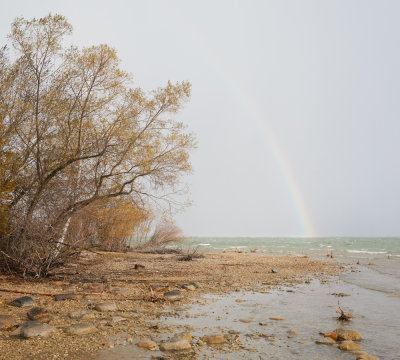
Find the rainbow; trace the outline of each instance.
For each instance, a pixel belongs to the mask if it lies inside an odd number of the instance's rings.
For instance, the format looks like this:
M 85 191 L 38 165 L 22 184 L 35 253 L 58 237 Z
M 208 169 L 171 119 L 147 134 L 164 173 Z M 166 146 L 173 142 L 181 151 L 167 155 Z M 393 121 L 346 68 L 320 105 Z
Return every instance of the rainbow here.
M 266 141 L 264 143 L 267 147 L 267 151 L 270 151 L 278 166 L 291 198 L 301 226 L 302 230 L 301 236 L 310 237 L 317 237 L 318 235 L 315 227 L 312 222 L 310 213 L 306 205 L 301 189 L 295 176 L 291 169 L 292 167 L 286 156 L 284 151 L 278 140 L 278 136 L 274 132 L 255 100 L 245 92 L 239 83 L 236 76 L 231 76 L 228 71 L 229 66 L 226 62 L 221 63 L 222 56 L 215 57 L 216 51 L 209 51 L 213 56 L 214 60 L 219 60 L 214 62 L 219 72 L 230 87 L 235 93 L 240 103 L 245 107 L 249 114 L 249 118 L 254 120 L 259 129 L 261 130 Z
M 259 108 L 257 103 L 243 91 L 241 87 L 236 84 L 233 88 L 245 106 L 249 113 L 251 118 L 255 121 L 258 127 L 262 132 L 265 139 L 264 143 L 272 154 L 277 164 L 294 205 L 296 211 L 302 228 L 302 236 L 311 237 L 318 237 L 317 232 L 315 227 L 312 222 L 310 213 L 307 207 L 299 185 L 295 176 L 291 169 L 291 165 L 286 156 L 284 151 L 281 146 L 275 133 L 269 125 L 264 115 Z
M 312 222 L 310 213 L 306 205 L 301 189 L 295 176 L 291 169 L 292 167 L 286 156 L 284 151 L 278 140 L 277 136 L 269 125 L 267 120 L 255 100 L 244 91 L 244 87 L 240 85 L 236 75 L 233 71 L 229 72 L 229 62 L 224 60 L 224 56 L 220 53 L 219 49 L 212 47 L 210 42 L 203 35 L 201 29 L 197 28 L 195 23 L 186 21 L 186 31 L 191 31 L 194 38 L 208 54 L 212 62 L 219 74 L 223 76 L 224 81 L 234 90 L 240 103 L 246 108 L 250 115 L 249 117 L 254 120 L 266 139 L 265 144 L 275 159 L 291 198 L 302 229 L 302 236 L 311 237 L 318 237 L 317 232 L 315 227 Z M 179 17 L 180 22 L 188 17 L 184 14 Z M 179 9 L 175 8 L 175 16 L 179 15 Z

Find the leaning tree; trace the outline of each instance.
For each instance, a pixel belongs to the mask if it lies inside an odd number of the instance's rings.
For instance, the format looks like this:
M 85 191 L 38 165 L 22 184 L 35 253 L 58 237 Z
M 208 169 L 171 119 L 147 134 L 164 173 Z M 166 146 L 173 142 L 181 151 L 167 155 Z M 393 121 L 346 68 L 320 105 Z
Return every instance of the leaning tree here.
M 190 96 L 189 82 L 171 83 L 150 93 L 132 87 L 129 74 L 120 69 L 116 51 L 106 44 L 80 49 L 74 46 L 64 47 L 63 40 L 73 29 L 61 15 L 49 15 L 45 18 L 28 20 L 18 17 L 13 23 L 9 38 L 15 55 L 7 57 L 4 48 L 0 55 L 0 222 L 0 250 L 5 264 L 9 269 L 40 276 L 56 265 L 65 247 L 72 218 L 83 209 L 96 203 L 105 203 L 109 199 L 120 199 L 148 212 L 149 200 L 171 200 L 167 195 L 177 191 L 182 175 L 190 171 L 189 152 L 194 148 L 194 136 L 187 132 L 183 124 L 170 118 Z

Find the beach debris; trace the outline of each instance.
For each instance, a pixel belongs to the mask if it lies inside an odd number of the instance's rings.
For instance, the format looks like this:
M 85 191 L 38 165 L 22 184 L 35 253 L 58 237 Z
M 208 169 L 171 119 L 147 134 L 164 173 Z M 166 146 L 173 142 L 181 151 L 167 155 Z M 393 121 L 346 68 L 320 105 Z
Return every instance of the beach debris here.
M 35 307 L 31 309 L 30 310 L 27 314 L 28 318 L 33 321 L 38 321 L 44 323 L 48 323 L 52 318 L 47 309 L 42 308 L 38 307 Z
M 17 307 L 26 307 L 31 306 L 35 304 L 34 300 L 30 297 L 28 296 L 25 296 L 15 299 L 8 304 L 9 305 Z
M 356 264 L 359 265 L 360 265 L 360 261 L 358 259 Z
M 134 267 L 135 271 L 136 270 L 144 269 L 146 267 L 144 265 L 140 264 L 135 264 Z
M 375 265 L 374 262 L 369 262 L 368 265 L 371 265 L 369 266 L 374 265 Z
M 350 296 L 350 294 L 347 294 L 342 292 L 340 293 L 334 293 L 330 294 L 338 297 L 343 297 Z
M 61 301 L 73 299 L 75 296 L 75 294 L 73 293 L 63 293 L 65 294 L 60 294 L 54 295 L 54 300 L 57 301 Z
M 333 252 L 331 250 L 331 252 L 326 254 L 326 257 L 330 258 L 334 258 Z
M 298 331 L 294 329 L 290 329 L 286 332 L 290 335 L 297 335 L 298 333 Z
M 353 318 L 353 314 L 349 313 L 345 313 L 345 311 L 340 307 L 340 303 L 338 300 L 338 309 L 335 311 L 339 314 L 341 314 L 337 317 L 336 318 L 337 320 L 346 321 L 351 320 Z
M 278 270 L 274 268 L 272 268 L 271 271 L 271 273 L 278 273 Z
M 271 317 L 268 319 L 276 321 L 282 321 L 286 319 L 282 317 L 281 317 Z

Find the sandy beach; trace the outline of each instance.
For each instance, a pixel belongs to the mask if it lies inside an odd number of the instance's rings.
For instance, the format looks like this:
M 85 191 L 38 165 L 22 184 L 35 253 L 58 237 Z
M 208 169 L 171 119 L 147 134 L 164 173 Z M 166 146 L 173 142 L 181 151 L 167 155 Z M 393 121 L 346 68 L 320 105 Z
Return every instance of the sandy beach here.
M 161 335 L 179 333 L 190 327 L 170 324 L 167 320 L 159 321 L 169 316 L 178 317 L 183 307 L 204 302 L 202 313 L 213 313 L 213 301 L 207 305 L 201 298 L 207 294 L 229 299 L 232 294 L 252 291 L 268 293 L 282 286 L 291 288 L 300 284 L 309 284 L 314 278 L 324 283 L 346 269 L 343 265 L 330 261 L 320 261 L 301 256 L 272 257 L 251 253 L 232 252 L 204 255 L 204 258 L 182 261 L 180 255 L 173 254 L 113 253 L 84 252 L 77 261 L 68 264 L 66 268 L 47 280 L 33 282 L 2 276 L 0 293 L 1 315 L 8 315 L 15 319 L 14 323 L 1 332 L 1 359 L 80 359 L 101 357 L 112 358 L 112 354 L 100 355 L 106 350 L 116 351 L 118 345 L 128 345 L 137 348 L 129 358 L 150 358 L 156 354 L 152 351 L 140 349 L 134 345 L 144 339 L 156 339 Z M 48 323 L 54 330 L 50 335 L 23 339 L 19 333 L 22 324 L 29 320 L 26 313 L 34 306 L 44 308 L 51 318 Z M 29 307 L 9 306 L 9 302 L 21 296 L 31 296 L 35 304 Z M 184 358 L 197 358 L 196 343 L 192 338 L 190 351 L 180 355 Z M 66 300 L 55 301 L 56 294 L 70 294 Z M 163 358 L 176 358 L 177 354 L 165 350 Z M 88 324 L 86 328 L 76 330 L 76 324 Z M 95 308 L 99 304 L 113 305 L 109 308 Z M 157 326 L 148 324 L 157 321 Z M 167 291 L 174 291 L 170 297 Z M 297 317 L 302 317 L 300 309 Z

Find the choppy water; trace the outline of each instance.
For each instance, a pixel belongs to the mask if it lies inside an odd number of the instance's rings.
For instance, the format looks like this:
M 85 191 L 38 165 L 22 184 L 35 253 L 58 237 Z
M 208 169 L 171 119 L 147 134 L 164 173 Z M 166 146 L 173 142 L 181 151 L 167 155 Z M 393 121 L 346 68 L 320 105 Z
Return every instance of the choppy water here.
M 288 238 L 268 237 L 189 237 L 186 243 L 190 247 L 205 251 L 221 251 L 225 249 L 257 249 L 261 252 L 273 254 L 281 254 L 294 253 L 315 255 L 321 255 L 330 252 L 348 257 L 386 257 L 389 255 L 396 257 L 400 257 L 400 238 L 396 237 L 368 238 L 331 238 L 327 237 L 319 238 L 298 238 L 292 237 Z

